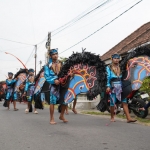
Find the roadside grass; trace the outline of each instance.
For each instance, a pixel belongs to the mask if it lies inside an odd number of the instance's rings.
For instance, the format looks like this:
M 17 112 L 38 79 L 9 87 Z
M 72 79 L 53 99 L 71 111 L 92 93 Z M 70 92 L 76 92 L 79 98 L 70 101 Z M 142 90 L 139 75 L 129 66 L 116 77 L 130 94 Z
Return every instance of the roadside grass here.
M 80 113 L 84 114 L 97 115 L 108 115 L 106 116 L 110 115 L 102 112 L 87 111 L 83 111 Z
M 110 116 L 110 114 L 101 112 L 87 111 L 81 111 L 81 114 L 96 115 L 101 115 Z M 146 125 L 150 125 L 150 119 L 146 118 L 142 119 L 144 118 L 135 117 L 134 118 L 138 120 L 139 123 L 142 123 Z M 126 116 L 121 114 L 117 114 L 116 117 L 123 119 L 126 119 Z
M 82 111 L 79 113 L 83 114 L 94 115 L 99 115 L 110 116 L 110 114 L 108 113 L 99 112 L 95 111 Z M 150 125 L 150 119 L 146 118 L 145 119 L 137 117 L 133 117 L 138 120 L 138 122 L 146 125 Z M 117 114 L 116 117 L 123 119 L 126 119 L 126 116 L 121 114 Z M 44 106 L 45 108 L 49 108 L 49 105 L 45 103 Z M 58 105 L 55 105 L 55 109 L 58 109 Z
M 49 108 L 49 104 L 45 103 L 44 106 L 45 108 Z M 54 108 L 57 109 L 58 109 L 58 105 L 54 105 Z

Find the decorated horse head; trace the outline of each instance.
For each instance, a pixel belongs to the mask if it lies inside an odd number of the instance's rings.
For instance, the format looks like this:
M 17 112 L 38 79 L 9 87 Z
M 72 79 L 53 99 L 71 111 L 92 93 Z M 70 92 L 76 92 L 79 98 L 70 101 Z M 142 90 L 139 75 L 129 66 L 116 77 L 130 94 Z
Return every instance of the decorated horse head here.
M 64 101 L 65 103 L 69 103 L 73 101 L 76 97 L 78 95 L 82 93 L 86 93 L 89 100 L 93 100 L 102 90 L 103 87 L 105 87 L 106 77 L 105 67 L 104 63 L 100 60 L 100 57 L 89 52 L 83 52 L 81 53 L 72 54 L 68 60 L 66 60 L 63 66 L 59 75 L 60 79 L 64 79 L 65 80 L 61 80 L 60 100 L 60 101 Z M 73 76 L 71 75 L 72 73 L 73 75 Z
M 17 81 L 14 86 L 14 91 L 17 92 L 18 92 L 21 85 L 22 84 L 24 83 L 27 78 L 28 72 L 28 70 L 26 69 L 21 69 L 14 75 L 14 79 L 17 78 Z
M 42 68 L 36 76 L 35 79 L 35 87 L 34 94 L 38 94 L 41 90 L 45 82 L 44 72 L 44 68 L 42 66 Z
M 5 82 L 0 82 L 0 101 L 2 98 L 5 99 L 5 92 L 7 87 Z
M 150 57 L 146 56 L 138 56 L 140 57 L 135 57 L 129 60 L 127 64 L 127 74 L 128 72 L 126 79 L 123 80 L 127 80 L 131 79 L 130 80 L 132 83 L 132 88 L 133 90 L 137 90 L 141 87 L 142 83 L 142 81 L 146 78 L 144 77 L 150 76 Z
M 34 79 L 35 83 L 34 96 L 35 108 L 39 109 L 43 109 L 42 100 L 41 102 L 41 97 L 40 93 L 44 92 L 42 91 L 43 87 L 46 88 L 48 89 L 46 90 L 49 90 L 49 86 L 44 85 L 44 84 L 46 80 L 44 76 L 44 69 L 42 66 L 42 68 L 39 72 L 35 77 L 35 81 Z M 45 96 L 46 99 L 45 99 L 48 103 L 49 96 L 48 94 L 48 97 L 46 93 L 45 94 L 46 91 L 44 89 Z M 47 92 L 47 94 L 48 93 L 50 92 Z
M 140 47 L 131 52 L 122 60 L 121 65 L 122 70 L 124 75 L 123 79 L 123 83 L 125 83 L 123 89 L 125 89 L 129 92 L 126 93 L 130 93 L 132 91 L 138 90 L 141 86 L 143 82 L 143 81 L 146 77 L 150 76 L 150 48 L 148 47 Z M 125 64 L 127 65 L 124 65 Z

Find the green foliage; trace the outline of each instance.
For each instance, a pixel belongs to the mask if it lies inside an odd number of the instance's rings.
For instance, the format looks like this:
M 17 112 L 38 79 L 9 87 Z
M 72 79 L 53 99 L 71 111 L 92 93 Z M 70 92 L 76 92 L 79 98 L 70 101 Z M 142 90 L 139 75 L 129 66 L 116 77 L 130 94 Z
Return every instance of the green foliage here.
M 63 63 L 69 58 L 64 57 L 60 57 L 60 61 Z
M 144 79 L 143 82 L 142 87 L 141 85 L 140 91 L 143 91 L 150 92 L 150 77 L 148 77 Z

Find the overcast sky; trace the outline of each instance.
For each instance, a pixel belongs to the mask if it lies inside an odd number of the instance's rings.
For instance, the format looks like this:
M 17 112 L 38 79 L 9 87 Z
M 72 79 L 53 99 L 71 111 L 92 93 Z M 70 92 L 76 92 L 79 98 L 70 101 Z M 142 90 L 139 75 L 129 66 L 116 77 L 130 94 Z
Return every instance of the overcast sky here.
M 111 23 L 109 25 L 105 26 L 106 24 L 132 6 L 141 0 L 110 0 L 104 5 L 100 7 L 91 13 L 75 23 L 73 22 L 63 31 L 56 34 L 59 30 L 55 30 L 67 23 L 76 17 L 83 14 L 89 11 L 107 1 L 107 0 L 0 0 L 0 68 L 0 80 L 5 80 L 8 71 L 15 73 L 17 72 L 17 69 L 22 68 L 21 63 L 16 59 L 10 55 L 3 53 L 8 52 L 13 54 L 19 58 L 26 64 L 27 68 L 34 68 L 34 46 L 32 46 L 38 44 L 37 54 L 37 73 L 40 68 L 39 61 L 41 60 L 43 66 L 45 62 L 45 54 L 46 50 L 45 45 L 47 38 L 48 32 L 52 32 L 51 48 L 58 48 L 60 53 L 60 57 L 67 57 L 71 55 L 73 50 L 75 53 L 76 51 L 80 52 L 82 48 L 86 48 L 87 51 L 90 51 L 96 54 L 102 55 L 138 28 L 144 24 L 150 21 L 150 10 L 149 8 L 150 4 L 150 0 L 143 0 L 133 8 Z M 64 52 L 63 51 L 74 45 L 94 32 L 104 26 L 105 27 L 100 30 L 92 36 L 70 49 Z M 5 39 L 20 42 L 22 43 L 17 43 L 4 40 Z M 40 44 L 37 43 L 43 42 Z M 20 44 L 25 43 L 27 44 Z

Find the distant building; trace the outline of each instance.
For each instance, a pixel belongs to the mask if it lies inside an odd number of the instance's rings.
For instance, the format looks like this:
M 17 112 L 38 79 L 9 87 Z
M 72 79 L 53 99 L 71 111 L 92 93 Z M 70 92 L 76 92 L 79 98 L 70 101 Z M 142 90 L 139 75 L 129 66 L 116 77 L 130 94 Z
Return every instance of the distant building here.
M 111 63 L 111 59 L 110 59 L 112 54 L 116 53 L 120 54 L 122 58 L 130 51 L 135 49 L 137 47 L 141 46 L 150 45 L 150 22 L 147 23 L 143 25 L 123 40 L 108 51 L 103 55 L 100 58 L 104 61 L 105 61 L 106 64 L 110 64 Z

